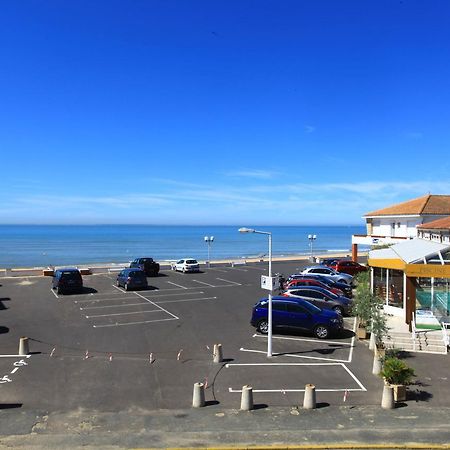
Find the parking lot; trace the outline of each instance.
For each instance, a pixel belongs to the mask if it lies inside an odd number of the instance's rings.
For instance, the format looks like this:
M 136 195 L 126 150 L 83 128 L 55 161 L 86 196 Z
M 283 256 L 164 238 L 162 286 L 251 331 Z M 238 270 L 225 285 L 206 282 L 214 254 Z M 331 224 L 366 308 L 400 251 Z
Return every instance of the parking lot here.
M 191 405 L 193 384 L 198 381 L 206 383 L 206 401 L 226 407 L 238 406 L 242 385 L 253 385 L 255 401 L 263 405 L 299 404 L 305 384 L 314 382 L 321 401 L 330 403 L 348 401 L 359 402 L 378 401 L 379 381 L 368 375 L 369 357 L 363 346 L 360 352 L 353 336 L 354 318 L 346 318 L 347 333 L 335 339 L 320 341 L 308 335 L 274 335 L 273 344 L 274 358 L 266 358 L 267 337 L 256 333 L 249 323 L 252 305 L 265 293 L 260 288 L 260 276 L 267 271 L 267 264 L 203 268 L 201 273 L 185 274 L 163 270 L 158 278 L 149 278 L 150 287 L 146 290 L 127 292 L 115 286 L 115 273 L 84 276 L 84 293 L 75 295 L 58 295 L 50 287 L 50 279 L 44 277 L 6 278 L 2 280 L 2 322 L 0 372 L 4 401 L 26 407 L 64 410 L 79 407 L 113 410 L 119 407 L 168 408 L 185 408 Z M 20 336 L 29 337 L 31 355 L 26 358 L 17 356 Z M 214 344 L 222 344 L 224 364 L 214 364 L 213 359 Z M 276 270 L 295 271 L 296 264 L 290 263 Z
M 304 334 L 273 334 L 273 358 L 267 358 L 267 337 L 256 332 L 249 322 L 253 304 L 265 294 L 260 287 L 260 276 L 267 273 L 267 263 L 235 266 L 225 265 L 202 269 L 200 273 L 185 274 L 166 270 L 155 278 L 149 278 L 149 289 L 129 292 L 115 286 L 115 273 L 84 276 L 84 293 L 73 295 L 58 295 L 50 287 L 50 279 L 45 277 L 8 278 L 1 280 L 0 378 L 4 404 L 19 405 L 23 408 L 57 411 L 68 411 L 78 408 L 112 411 L 135 408 L 156 409 L 190 408 L 192 401 L 192 389 L 195 382 L 205 382 L 207 405 L 228 408 L 239 408 L 242 385 L 252 385 L 256 407 L 301 406 L 305 384 L 315 384 L 319 405 L 379 405 L 382 387 L 381 379 L 371 374 L 372 356 L 365 343 L 358 342 L 354 336 L 355 318 L 345 318 L 345 333 L 327 340 L 319 340 Z M 299 262 L 274 264 L 274 270 L 287 274 L 297 271 Z M 30 355 L 24 357 L 17 356 L 20 336 L 29 337 Z M 214 344 L 222 344 L 224 361 L 221 365 L 213 362 Z

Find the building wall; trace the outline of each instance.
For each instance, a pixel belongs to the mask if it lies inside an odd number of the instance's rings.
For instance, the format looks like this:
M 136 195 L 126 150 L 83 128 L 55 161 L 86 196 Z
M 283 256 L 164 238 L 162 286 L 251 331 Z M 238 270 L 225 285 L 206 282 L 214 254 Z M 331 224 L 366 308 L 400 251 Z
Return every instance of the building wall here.
M 444 216 L 431 216 L 413 217 L 409 216 L 403 217 L 399 216 L 395 216 L 375 218 L 366 218 L 368 232 L 369 228 L 368 221 L 372 222 L 370 227 L 371 231 L 370 235 L 379 236 L 404 237 L 412 238 L 417 236 L 417 231 L 416 226 L 420 224 L 427 223 L 438 219 Z

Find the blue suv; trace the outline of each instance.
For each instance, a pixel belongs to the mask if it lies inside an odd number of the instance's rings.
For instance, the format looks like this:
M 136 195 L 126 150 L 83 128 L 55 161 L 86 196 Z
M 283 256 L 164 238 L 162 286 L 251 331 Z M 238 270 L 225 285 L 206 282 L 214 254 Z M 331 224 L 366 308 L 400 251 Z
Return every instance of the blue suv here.
M 272 300 L 272 324 L 273 328 L 288 329 L 292 328 L 310 332 L 316 337 L 320 339 L 326 339 L 331 335 L 341 332 L 343 328 L 343 320 L 340 314 L 331 310 L 322 310 L 304 299 L 275 296 Z M 257 328 L 257 330 L 263 334 L 267 334 L 268 330 L 268 298 L 263 298 L 254 305 L 251 321 L 251 325 Z

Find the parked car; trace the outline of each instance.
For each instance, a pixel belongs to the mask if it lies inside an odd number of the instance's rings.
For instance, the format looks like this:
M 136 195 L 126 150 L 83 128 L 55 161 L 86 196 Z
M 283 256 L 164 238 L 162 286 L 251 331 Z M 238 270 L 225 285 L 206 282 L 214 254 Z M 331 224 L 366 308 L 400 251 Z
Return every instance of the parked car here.
M 117 275 L 116 284 L 119 288 L 123 286 L 126 291 L 133 289 L 146 288 L 148 287 L 147 277 L 144 271 L 140 269 L 136 268 L 128 268 L 124 269 Z
M 130 264 L 130 268 L 138 268 L 144 271 L 147 276 L 154 277 L 158 276 L 159 271 L 160 267 L 159 263 L 155 262 L 152 258 L 146 257 L 144 258 L 137 258 L 133 261 Z
M 187 259 L 182 259 L 171 265 L 172 270 L 179 271 L 184 272 L 182 273 L 191 272 L 198 272 L 200 271 L 200 267 L 198 261 L 194 259 L 190 258 L 185 258 Z
M 324 276 L 332 279 L 335 281 L 348 284 L 350 285 L 353 281 L 353 277 L 348 274 L 337 272 L 333 269 L 322 265 L 313 266 L 307 267 L 300 273 L 305 274 L 315 274 Z
M 306 278 L 309 279 L 316 279 L 329 286 L 329 287 L 333 287 L 339 289 L 344 292 L 344 295 L 349 298 L 353 297 L 352 296 L 352 286 L 345 283 L 341 283 L 333 280 L 331 278 L 316 274 L 292 274 L 288 279 L 288 283 L 293 280 L 297 280 Z
M 339 258 L 323 258 L 325 259 L 321 259 L 320 262 L 321 265 L 330 266 L 334 264 L 338 259 Z
M 334 311 L 328 310 L 322 310 L 305 300 L 297 298 L 291 298 L 279 296 L 274 296 L 272 300 L 272 325 L 273 329 L 299 329 L 303 331 L 311 332 L 315 336 L 320 339 L 328 338 L 332 334 L 342 331 L 343 327 L 343 320 L 341 315 Z M 257 328 L 258 331 L 264 334 L 268 333 L 268 299 L 264 298 L 257 302 L 253 308 L 251 320 L 251 325 Z
M 339 260 L 329 266 L 338 272 L 342 273 L 346 273 L 351 275 L 355 275 L 361 272 L 365 272 L 369 269 L 365 266 L 353 261 L 349 260 Z
M 321 309 L 331 309 L 343 315 L 348 315 L 350 312 L 352 301 L 346 297 L 337 295 L 323 288 L 315 286 L 305 286 L 289 289 L 282 296 L 300 298 L 308 301 Z
M 345 294 L 341 289 L 331 286 L 323 282 L 317 278 L 312 277 L 308 278 L 304 278 L 294 279 L 290 281 L 285 283 L 284 287 L 286 290 L 289 289 L 305 286 L 315 286 L 320 287 L 329 291 L 339 296 L 344 296 Z
M 83 290 L 83 280 L 81 274 L 79 270 L 75 268 L 63 268 L 55 270 L 52 280 L 52 289 L 56 289 L 58 294 L 70 293 L 70 292 L 74 293 L 75 292 L 81 293 Z

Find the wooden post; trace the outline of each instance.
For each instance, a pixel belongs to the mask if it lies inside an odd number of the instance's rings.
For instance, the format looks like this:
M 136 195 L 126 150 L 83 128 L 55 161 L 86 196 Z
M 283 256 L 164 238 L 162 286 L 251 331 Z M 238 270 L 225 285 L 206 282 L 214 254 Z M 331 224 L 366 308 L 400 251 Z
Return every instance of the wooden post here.
M 358 262 L 358 244 L 353 243 L 352 246 L 352 259 L 354 262 Z

